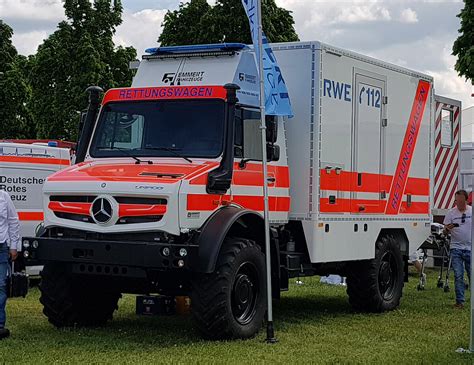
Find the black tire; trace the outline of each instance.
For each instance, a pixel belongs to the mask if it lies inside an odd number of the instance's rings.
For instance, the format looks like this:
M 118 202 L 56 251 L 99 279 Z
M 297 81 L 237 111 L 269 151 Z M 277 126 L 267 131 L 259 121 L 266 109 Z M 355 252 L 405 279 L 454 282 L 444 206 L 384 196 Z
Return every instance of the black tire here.
M 381 312 L 393 310 L 399 306 L 404 284 L 404 266 L 402 255 L 395 239 L 390 236 L 384 236 L 376 243 L 375 258 L 371 260 L 358 261 L 348 264 L 347 293 L 349 297 L 349 301 L 353 308 L 359 311 L 372 312 Z
M 250 240 L 239 238 L 226 238 L 221 249 L 214 272 L 210 274 L 201 274 L 192 280 L 191 311 L 195 324 L 204 337 L 211 339 L 239 338 L 244 339 L 252 337 L 258 332 L 262 325 L 266 309 L 265 257 L 259 246 Z
M 39 287 L 41 292 L 40 301 L 43 305 L 43 312 L 51 323 L 57 327 L 88 326 L 100 326 L 105 325 L 108 320 L 112 319 L 113 313 L 118 307 L 117 304 L 121 295 L 118 293 L 108 293 L 95 286 L 93 282 L 87 278 L 73 278 L 67 265 L 60 263 L 47 263 L 41 273 L 41 281 Z

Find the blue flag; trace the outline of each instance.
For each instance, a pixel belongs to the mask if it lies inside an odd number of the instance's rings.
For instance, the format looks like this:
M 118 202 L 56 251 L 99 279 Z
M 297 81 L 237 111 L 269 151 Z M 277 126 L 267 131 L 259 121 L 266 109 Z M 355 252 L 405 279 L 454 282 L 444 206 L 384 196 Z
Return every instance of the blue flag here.
M 275 56 L 264 33 L 262 31 L 263 65 L 264 72 L 265 103 L 265 113 L 268 115 L 293 116 L 291 105 L 287 88 Z M 251 35 L 256 56 L 258 62 L 259 56 L 258 37 L 257 4 L 257 0 L 241 0 L 249 20 Z

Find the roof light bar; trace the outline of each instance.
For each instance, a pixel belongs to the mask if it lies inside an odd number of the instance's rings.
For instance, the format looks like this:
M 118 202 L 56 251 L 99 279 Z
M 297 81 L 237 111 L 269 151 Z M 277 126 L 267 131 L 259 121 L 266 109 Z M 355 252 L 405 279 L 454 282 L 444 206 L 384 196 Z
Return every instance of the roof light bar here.
M 248 48 L 248 46 L 244 44 L 240 43 L 216 43 L 218 44 L 195 45 L 174 46 L 149 48 L 145 50 L 146 53 L 156 55 L 167 55 L 171 54 L 192 53 L 223 52 L 236 51 Z

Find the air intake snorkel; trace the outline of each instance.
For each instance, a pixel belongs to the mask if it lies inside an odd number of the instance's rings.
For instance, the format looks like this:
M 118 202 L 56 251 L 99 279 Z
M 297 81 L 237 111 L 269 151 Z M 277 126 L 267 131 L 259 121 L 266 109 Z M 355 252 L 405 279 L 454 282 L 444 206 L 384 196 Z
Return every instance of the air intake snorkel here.
M 86 154 L 88 145 L 90 141 L 100 105 L 100 94 L 104 90 L 98 86 L 89 86 L 86 90 L 89 94 L 89 102 L 87 110 L 80 133 L 77 146 L 76 158 L 75 162 L 78 163 L 84 161 Z
M 225 109 L 225 140 L 223 156 L 219 166 L 208 174 L 208 179 L 206 189 L 207 193 L 212 194 L 225 194 L 231 185 L 233 173 L 234 151 L 235 107 L 238 100 L 235 92 L 241 88 L 237 85 L 232 83 L 224 85 L 227 93 Z

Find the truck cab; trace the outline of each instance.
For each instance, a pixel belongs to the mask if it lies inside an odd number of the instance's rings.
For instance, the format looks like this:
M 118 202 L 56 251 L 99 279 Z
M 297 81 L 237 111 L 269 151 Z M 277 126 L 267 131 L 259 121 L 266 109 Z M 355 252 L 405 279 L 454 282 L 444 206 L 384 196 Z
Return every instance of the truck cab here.
M 235 249 L 252 252 L 258 250 L 257 262 L 244 267 L 235 288 L 237 315 L 233 317 L 231 328 L 225 327 L 217 336 L 245 337 L 253 333 L 264 316 L 263 247 L 261 238 L 263 234 L 263 181 L 256 69 L 253 54 L 247 46 L 235 44 L 202 47 L 178 47 L 149 50 L 150 55 L 144 57 L 131 88 L 109 89 L 99 103 L 98 89 L 91 89 L 91 103 L 85 116 L 77 152 L 75 165 L 49 177 L 43 189 L 44 227 L 40 238 L 25 239 L 27 256 L 46 262 L 43 273 L 42 300 L 45 307 L 53 306 L 57 293 L 51 292 L 47 282 L 72 278 L 71 290 L 78 291 L 87 283 L 94 287 L 93 293 L 104 300 L 94 300 L 104 304 L 103 312 L 93 323 L 106 321 L 115 307 L 105 303 L 116 303 L 119 293 L 158 293 L 173 295 L 201 291 L 193 278 L 214 273 L 223 241 Z M 289 174 L 284 147 L 279 149 L 278 138 L 283 139 L 282 119 L 267 117 L 267 149 L 269 161 L 270 218 L 276 222 L 287 223 L 289 208 Z M 50 321 L 58 325 L 70 325 L 75 320 L 83 324 L 90 320 L 91 313 L 79 315 L 75 312 L 61 317 L 49 316 Z M 199 327 L 211 337 L 210 324 L 202 320 Z M 192 305 L 198 309 L 197 293 Z

